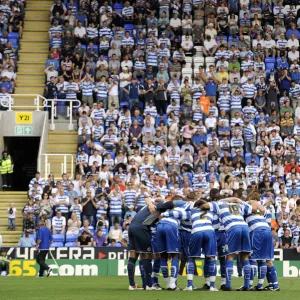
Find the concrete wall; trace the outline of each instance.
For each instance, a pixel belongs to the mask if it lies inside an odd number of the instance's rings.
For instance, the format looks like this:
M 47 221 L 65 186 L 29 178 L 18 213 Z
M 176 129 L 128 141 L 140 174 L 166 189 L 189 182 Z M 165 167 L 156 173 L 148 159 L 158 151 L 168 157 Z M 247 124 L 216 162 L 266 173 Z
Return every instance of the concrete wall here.
M 31 121 L 30 123 L 25 123 L 29 121 L 25 121 L 24 124 L 20 119 L 16 119 L 18 115 L 23 112 L 15 111 L 0 111 L 0 154 L 5 148 L 4 141 L 4 137 L 41 137 L 44 132 L 44 137 L 40 141 L 40 147 L 39 152 L 40 160 L 38 157 L 38 163 L 42 163 L 42 158 L 41 154 L 45 153 L 48 140 L 48 129 L 49 125 L 48 120 L 48 112 L 38 111 L 33 111 Z M 33 129 L 30 135 L 24 135 L 16 134 L 16 126 L 27 126 Z M 0 181 L 0 187 L 2 186 Z M 0 179 L 1 182 L 1 176 Z

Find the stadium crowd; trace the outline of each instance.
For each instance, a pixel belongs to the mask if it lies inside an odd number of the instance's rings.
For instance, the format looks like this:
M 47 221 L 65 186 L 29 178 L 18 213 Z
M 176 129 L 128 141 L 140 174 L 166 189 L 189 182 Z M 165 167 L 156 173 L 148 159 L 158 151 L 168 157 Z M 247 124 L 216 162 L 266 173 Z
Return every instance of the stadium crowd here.
M 288 248 L 299 246 L 300 218 L 300 180 L 299 176 L 300 142 L 300 77 L 299 62 L 300 8 L 297 0 L 238 0 L 218 1 L 214 0 L 106 1 L 56 1 L 51 8 L 50 49 L 45 71 L 46 81 L 45 96 L 50 99 L 68 99 L 81 99 L 78 115 L 78 149 L 75 179 L 63 173 L 61 180 L 54 180 L 53 173 L 44 179 L 38 172 L 29 184 L 29 200 L 23 211 L 24 229 L 34 231 L 38 218 L 45 218 L 53 233 L 67 236 L 56 240 L 57 245 L 111 245 L 126 246 L 128 239 L 128 226 L 134 216 L 145 204 L 145 197 L 169 199 L 176 194 L 185 196 L 191 191 L 196 191 L 200 197 L 207 197 L 211 189 L 219 189 L 222 197 L 236 196 L 249 200 L 253 193 L 259 193 L 262 204 L 270 210 L 268 221 L 272 227 L 275 247 Z
M 7 95 L 14 93 L 16 85 L 18 52 L 19 45 L 19 41 L 22 37 L 23 27 L 24 26 L 23 21 L 25 13 L 25 0 L 2 0 L 0 3 L 0 110 L 7 110 Z

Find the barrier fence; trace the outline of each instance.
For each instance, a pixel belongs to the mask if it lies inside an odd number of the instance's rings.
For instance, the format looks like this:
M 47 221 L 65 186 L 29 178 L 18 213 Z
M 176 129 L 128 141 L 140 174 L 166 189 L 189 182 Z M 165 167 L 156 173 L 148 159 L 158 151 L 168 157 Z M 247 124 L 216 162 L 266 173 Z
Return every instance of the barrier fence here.
M 8 94 L 7 96 L 0 99 L 0 106 L 1 106 L 7 109 L 7 111 L 11 111 L 15 109 L 32 110 L 39 111 L 47 109 L 50 113 L 51 117 L 50 122 L 50 130 L 55 130 L 55 118 L 57 115 L 57 104 L 60 102 L 67 106 L 67 117 L 69 120 L 68 128 L 70 131 L 74 130 L 73 121 L 73 109 L 78 109 L 81 104 L 80 100 L 76 99 L 47 99 L 41 95 L 35 94 Z M 18 98 L 32 97 L 32 101 L 33 105 L 26 105 L 21 106 L 15 104 L 15 99 Z
M 126 248 L 96 247 L 97 248 L 87 247 L 81 247 L 67 248 L 63 247 L 61 248 L 52 248 L 51 253 L 58 263 L 59 269 L 49 255 L 47 261 L 53 270 L 51 276 L 65 276 L 127 276 L 127 264 L 128 252 Z M 39 267 L 35 260 L 36 252 L 36 248 L 16 248 L 12 247 L 7 249 L 8 256 L 12 258 L 10 265 L 10 276 L 28 276 L 26 277 L 36 276 Z M 275 249 L 274 263 L 279 277 L 300 277 L 300 254 L 294 249 Z M 196 263 L 199 277 L 203 276 L 203 260 L 199 259 Z M 140 274 L 138 264 L 136 267 L 136 275 Z M 234 268 L 234 276 L 238 275 L 236 265 Z M 217 275 L 220 276 L 220 269 L 218 265 L 218 271 Z

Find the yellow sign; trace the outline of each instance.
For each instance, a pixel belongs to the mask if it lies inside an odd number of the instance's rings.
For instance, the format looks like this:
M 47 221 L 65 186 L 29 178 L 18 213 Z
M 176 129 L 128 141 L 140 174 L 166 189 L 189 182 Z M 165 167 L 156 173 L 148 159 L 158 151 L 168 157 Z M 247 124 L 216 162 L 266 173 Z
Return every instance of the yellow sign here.
M 16 124 L 32 124 L 32 112 L 16 112 Z
M 36 276 L 37 272 L 36 268 L 36 261 L 34 260 L 12 260 L 10 264 L 10 276 L 16 277 L 23 276 L 27 276 L 29 277 Z

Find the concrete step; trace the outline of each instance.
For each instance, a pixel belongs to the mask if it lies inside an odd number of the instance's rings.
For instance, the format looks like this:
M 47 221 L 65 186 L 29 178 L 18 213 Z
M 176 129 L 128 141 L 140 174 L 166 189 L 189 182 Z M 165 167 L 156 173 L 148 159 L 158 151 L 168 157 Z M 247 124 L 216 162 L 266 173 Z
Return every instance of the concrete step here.
M 17 80 L 29 80 L 33 81 L 38 80 L 36 81 L 42 80 L 43 82 L 45 81 L 45 77 L 44 74 L 36 74 L 38 75 L 31 74 L 29 77 L 26 73 L 26 75 L 18 73 Z
M 17 94 L 39 94 L 39 95 L 43 94 L 44 89 L 41 87 L 36 87 L 34 88 L 29 86 L 27 87 L 16 87 L 15 92 Z M 21 103 L 18 105 L 29 105 L 29 106 L 33 105 L 33 101 L 32 96 L 30 101 L 25 99 L 23 101 L 18 99 L 17 98 L 18 103 Z
M 44 64 L 46 59 L 47 61 L 47 54 L 43 53 L 22 53 L 22 55 L 20 55 L 19 63 L 32 63 L 30 62 L 35 63 L 44 62 Z
M 43 83 L 30 82 L 28 83 L 18 83 L 17 86 L 21 88 L 23 87 L 28 88 L 26 87 L 33 88 L 40 88 L 38 87 L 44 88 L 45 86 L 45 84 Z
M 23 35 L 23 39 L 24 39 L 28 42 L 40 43 L 44 43 L 48 41 L 49 41 L 49 39 L 48 35 L 45 34 L 39 35 L 36 34 L 37 32 L 35 34 L 31 32 L 24 32 Z M 35 46 L 38 47 L 38 45 Z
M 41 49 L 40 47 L 37 49 L 31 49 L 28 47 L 23 48 L 23 46 L 19 52 L 20 58 L 22 58 L 22 55 L 25 54 L 30 53 L 41 54 L 45 56 L 47 60 L 48 52 L 49 54 L 48 45 L 46 49 Z
M 47 147 L 47 153 L 65 153 L 76 154 L 77 152 L 77 144 L 74 145 L 74 147 L 70 147 L 70 144 L 65 145 L 63 144 L 48 144 Z
M 25 24 L 27 19 L 32 20 L 30 19 L 35 18 L 35 20 L 39 20 L 46 21 L 48 17 L 49 22 L 50 20 L 50 6 L 47 12 L 47 10 L 40 10 L 40 12 L 37 8 L 37 10 L 27 10 L 26 8 L 25 22 Z
M 18 73 L 16 74 L 23 74 L 21 73 L 28 74 L 44 74 L 43 71 L 44 73 L 45 66 L 41 64 L 39 65 L 32 65 L 32 67 L 29 65 L 24 65 L 26 64 L 19 66 Z

